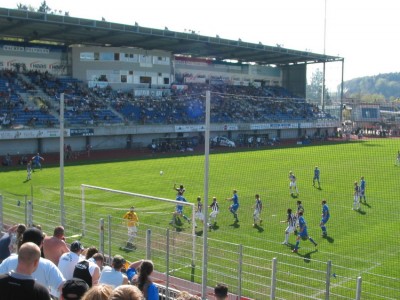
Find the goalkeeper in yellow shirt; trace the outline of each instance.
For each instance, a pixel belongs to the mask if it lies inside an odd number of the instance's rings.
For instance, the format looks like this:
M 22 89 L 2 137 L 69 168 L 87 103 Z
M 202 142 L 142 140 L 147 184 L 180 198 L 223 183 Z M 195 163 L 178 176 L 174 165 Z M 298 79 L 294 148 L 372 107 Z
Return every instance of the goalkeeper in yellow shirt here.
M 134 239 L 137 235 L 137 227 L 139 220 L 139 219 L 136 212 L 135 213 L 135 208 L 132 206 L 129 211 L 124 214 L 123 219 L 127 220 L 128 234 L 128 240 L 126 246 L 126 248 L 131 249 L 136 249 L 136 247 L 133 243 Z

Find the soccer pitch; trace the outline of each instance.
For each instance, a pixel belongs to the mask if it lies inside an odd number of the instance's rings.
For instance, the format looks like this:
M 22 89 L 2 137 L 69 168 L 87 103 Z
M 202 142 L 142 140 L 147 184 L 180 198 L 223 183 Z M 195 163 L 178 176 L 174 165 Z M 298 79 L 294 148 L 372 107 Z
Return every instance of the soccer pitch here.
M 400 242 L 396 235 L 398 227 L 397 215 L 400 210 L 400 203 L 397 199 L 398 180 L 400 167 L 395 166 L 397 152 L 400 148 L 400 139 L 372 139 L 349 142 L 262 149 L 238 149 L 228 153 L 211 153 L 209 161 L 209 205 L 213 196 L 217 197 L 220 209 L 217 221 L 218 228 L 208 233 L 210 238 L 295 256 L 311 253 L 309 259 L 323 262 L 331 260 L 333 264 L 345 267 L 360 276 L 368 277 L 370 273 L 381 275 L 384 283 L 384 276 L 400 279 Z M 81 183 L 170 199 L 175 199 L 174 183 L 182 184 L 186 187 L 185 198 L 194 204 L 198 195 L 203 198 L 204 180 L 204 155 L 185 155 L 180 153 L 175 156 L 143 157 L 125 161 L 115 161 L 65 166 L 65 188 L 79 190 Z M 25 182 L 26 169 L 0 169 L 0 192 L 23 194 L 40 196 L 44 188 L 58 189 L 59 183 L 59 167 L 44 165 L 43 170 L 33 173 L 31 182 Z M 279 222 L 285 219 L 287 207 L 296 210 L 296 200 L 301 200 L 305 209 L 304 217 L 307 222 L 309 235 L 318 243 L 317 252 L 309 241 L 301 241 L 299 254 L 291 253 L 291 248 L 281 244 L 286 226 Z M 352 210 L 354 181 L 360 181 L 361 176 L 365 176 L 367 205 L 362 204 L 359 212 Z M 133 204 L 129 199 L 112 203 L 112 199 L 103 199 L 100 205 L 88 205 L 89 209 L 104 213 L 108 211 L 110 206 L 121 209 L 117 214 L 121 214 Z M 136 208 L 142 223 L 156 222 L 167 228 L 172 215 L 155 215 L 144 213 L 148 208 L 143 205 Z M 319 224 L 321 216 L 321 199 L 326 199 L 331 215 L 327 228 L 329 238 L 322 238 Z M 255 195 L 259 193 L 264 207 L 261 215 L 263 222 L 261 229 L 252 227 L 252 218 Z M 232 189 L 237 189 L 240 203 L 238 224 L 233 227 L 233 216 L 228 210 L 230 203 L 224 199 L 232 197 Z M 288 174 L 292 170 L 297 178 L 299 197 L 290 196 Z M 313 170 L 316 165 L 321 169 L 321 189 L 312 186 Z M 388 298 L 399 298 L 400 286 L 394 286 L 395 290 L 388 293 Z M 295 239 L 292 234 L 289 241 L 294 245 Z M 150 201 L 148 207 L 155 205 Z M 380 282 L 376 282 L 378 291 Z

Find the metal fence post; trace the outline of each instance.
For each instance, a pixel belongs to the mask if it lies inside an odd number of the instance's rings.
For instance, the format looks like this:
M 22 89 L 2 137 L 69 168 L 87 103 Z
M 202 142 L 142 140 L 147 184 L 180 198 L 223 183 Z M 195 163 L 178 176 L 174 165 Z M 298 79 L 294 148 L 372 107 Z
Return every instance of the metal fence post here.
M 151 229 L 147 229 L 146 236 L 146 258 L 147 260 L 151 260 Z
M 237 296 L 238 294 L 238 299 L 241 299 L 242 279 L 242 275 L 243 257 L 243 245 L 240 244 L 239 247 L 239 255 L 238 272 L 238 289 Z
M 166 236 L 166 284 L 165 285 L 166 289 L 166 293 L 168 296 L 169 298 L 169 272 L 170 272 L 169 268 L 169 264 L 170 246 L 170 231 L 171 230 L 167 229 Z
M 110 215 L 108 215 L 108 251 L 109 259 L 108 263 L 111 264 L 112 254 L 111 248 L 111 244 L 112 236 L 111 237 L 112 232 L 111 228 L 112 224 L 112 216 Z
M 332 262 L 329 259 L 327 262 L 326 278 L 326 282 L 325 299 L 328 300 L 329 300 L 330 294 L 330 285 L 331 269 Z
M 104 234 L 105 236 L 104 229 L 104 220 L 102 217 L 100 220 L 100 229 L 99 236 L 100 234 L 99 241 L 99 252 L 103 254 L 104 254 Z
M 28 201 L 27 212 L 28 221 L 27 222 L 28 227 L 32 227 L 33 225 L 33 206 L 31 201 Z
M 3 223 L 3 197 L 0 193 L 0 231 L 4 230 L 3 229 L 4 224 Z
M 358 278 L 357 276 L 357 283 L 356 294 L 356 298 L 354 299 L 359 300 L 361 299 L 361 291 L 362 279 L 360 275 Z
M 25 195 L 24 198 L 24 224 L 29 225 L 28 220 L 28 209 L 27 205 L 28 205 L 27 195 Z M 18 206 L 20 206 L 20 201 L 18 198 Z
M 272 268 L 271 281 L 271 285 L 270 298 L 271 300 L 275 299 L 276 286 L 277 274 L 277 258 L 273 258 L 272 261 Z

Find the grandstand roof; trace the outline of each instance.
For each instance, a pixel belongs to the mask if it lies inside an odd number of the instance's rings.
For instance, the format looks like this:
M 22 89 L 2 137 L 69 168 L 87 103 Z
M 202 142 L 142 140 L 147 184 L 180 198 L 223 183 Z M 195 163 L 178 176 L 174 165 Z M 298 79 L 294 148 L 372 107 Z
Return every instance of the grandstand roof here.
M 206 57 L 221 60 L 229 59 L 244 62 L 252 62 L 262 65 L 276 65 L 280 66 L 292 64 L 307 63 L 317 63 L 343 60 L 341 57 L 327 55 L 289 49 L 277 46 L 272 46 L 225 39 L 218 37 L 212 37 L 199 35 L 193 32 L 181 32 L 143 27 L 138 25 L 128 25 L 103 21 L 85 19 L 53 14 L 48 14 L 23 10 L 0 8 L 0 37 L 20 38 L 27 42 L 36 40 L 61 43 L 66 45 L 77 44 L 119 47 L 135 47 L 150 50 L 160 50 L 169 51 L 175 54 L 190 55 L 194 57 Z

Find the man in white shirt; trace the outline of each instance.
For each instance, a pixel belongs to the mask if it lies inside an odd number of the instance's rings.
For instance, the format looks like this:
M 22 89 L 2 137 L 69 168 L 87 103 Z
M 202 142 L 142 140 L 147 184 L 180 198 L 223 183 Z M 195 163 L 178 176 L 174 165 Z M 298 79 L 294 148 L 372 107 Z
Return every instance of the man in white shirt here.
M 61 272 L 66 280 L 72 279 L 73 278 L 73 274 L 76 264 L 81 260 L 85 258 L 80 256 L 84 248 L 82 245 L 79 241 L 76 241 L 71 244 L 70 248 L 70 252 L 64 253 L 60 258 L 58 263 L 58 267 Z
M 107 284 L 113 286 L 113 288 L 115 288 L 120 285 L 125 284 L 129 284 L 129 281 L 126 275 L 121 272 L 121 270 L 124 266 L 125 264 L 125 260 L 122 256 L 118 255 L 115 255 L 112 262 L 112 267 L 107 266 L 103 268 L 103 269 L 100 276 L 99 283 L 100 284 Z

